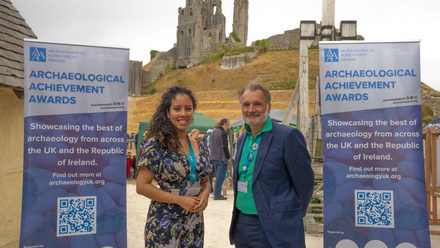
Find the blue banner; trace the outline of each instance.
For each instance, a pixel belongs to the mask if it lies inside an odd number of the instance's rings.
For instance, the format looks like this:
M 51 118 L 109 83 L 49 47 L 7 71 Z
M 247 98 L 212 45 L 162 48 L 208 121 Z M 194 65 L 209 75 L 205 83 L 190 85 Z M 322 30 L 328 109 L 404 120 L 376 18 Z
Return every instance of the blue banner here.
M 25 106 L 23 193 L 20 247 L 118 247 L 127 248 L 126 225 L 126 151 L 127 93 L 129 62 L 129 49 L 73 45 L 24 40 Z
M 425 182 L 421 117 L 420 60 L 420 52 L 419 41 L 413 42 L 320 42 L 320 67 L 323 143 L 324 175 L 324 248 L 430 248 L 430 243 Z

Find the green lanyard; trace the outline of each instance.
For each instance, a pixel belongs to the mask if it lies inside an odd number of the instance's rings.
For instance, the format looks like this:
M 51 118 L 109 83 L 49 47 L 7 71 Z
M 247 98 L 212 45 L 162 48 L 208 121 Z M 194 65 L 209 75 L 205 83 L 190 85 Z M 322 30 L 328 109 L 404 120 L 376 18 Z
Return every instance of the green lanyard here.
M 186 152 L 181 143 L 178 139 L 178 142 L 179 144 L 184 151 L 187 158 L 190 164 L 190 173 L 189 178 L 191 182 L 192 183 L 194 184 L 198 178 L 198 176 L 196 172 L 196 165 L 197 167 L 195 155 L 190 141 L 188 137 L 188 142 L 191 156 Z
M 255 159 L 257 151 L 258 150 L 261 139 L 262 136 L 260 135 L 255 142 L 255 143 L 252 144 L 252 148 L 248 153 L 248 149 L 249 145 L 245 146 L 244 155 L 245 153 L 246 157 L 242 162 L 243 166 L 243 172 L 241 177 L 243 180 L 244 181 L 247 175 L 247 171 L 252 161 Z

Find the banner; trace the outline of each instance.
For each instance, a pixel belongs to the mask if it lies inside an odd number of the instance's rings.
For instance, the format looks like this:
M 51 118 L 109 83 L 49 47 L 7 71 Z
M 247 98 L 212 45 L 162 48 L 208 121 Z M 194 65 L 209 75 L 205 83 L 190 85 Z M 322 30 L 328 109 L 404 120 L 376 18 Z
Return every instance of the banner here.
M 129 49 L 49 43 L 26 39 L 24 43 L 25 105 L 23 193 L 20 247 L 58 248 L 69 247 L 107 247 L 127 247 L 126 225 L 126 152 L 127 94 L 129 63 Z
M 320 80 L 323 136 L 324 182 L 324 248 L 429 248 L 430 244 L 425 183 L 421 117 L 420 46 L 418 41 L 400 42 L 321 42 L 319 46 L 320 52 Z

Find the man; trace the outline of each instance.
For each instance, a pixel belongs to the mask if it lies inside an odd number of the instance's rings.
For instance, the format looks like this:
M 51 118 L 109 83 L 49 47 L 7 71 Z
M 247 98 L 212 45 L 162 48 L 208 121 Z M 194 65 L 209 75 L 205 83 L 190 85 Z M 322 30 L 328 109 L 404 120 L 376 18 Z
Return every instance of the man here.
M 237 152 L 233 170 L 234 186 L 234 204 L 232 220 L 229 234 L 231 243 L 239 248 L 246 247 L 287 247 L 298 248 L 305 247 L 305 239 L 303 225 L 303 220 L 313 192 L 314 184 L 314 174 L 311 167 L 310 158 L 304 137 L 299 130 L 273 122 L 269 115 L 271 107 L 271 99 L 269 91 L 264 87 L 258 84 L 250 83 L 239 93 L 239 100 L 245 125 L 246 131 L 237 141 Z
M 225 200 L 228 198 L 221 195 L 221 190 L 223 182 L 225 178 L 227 168 L 228 160 L 230 156 L 228 145 L 228 136 L 226 130 L 229 128 L 230 122 L 228 119 L 224 118 L 218 124 L 216 129 L 211 132 L 210 139 L 210 159 L 213 164 L 216 173 L 216 177 L 214 189 L 214 200 Z

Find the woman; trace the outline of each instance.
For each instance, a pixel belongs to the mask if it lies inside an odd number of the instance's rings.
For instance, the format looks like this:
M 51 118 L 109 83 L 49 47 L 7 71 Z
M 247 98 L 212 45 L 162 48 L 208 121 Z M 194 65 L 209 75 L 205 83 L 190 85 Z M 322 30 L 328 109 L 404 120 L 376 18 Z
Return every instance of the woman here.
M 190 133 L 189 134 L 190 136 L 196 140 L 200 139 L 199 138 L 200 132 L 198 129 L 192 129 Z
M 152 199 L 149 209 L 145 229 L 145 247 L 158 247 L 159 245 L 167 247 L 203 247 L 204 229 L 204 224 L 202 211 L 207 207 L 210 190 L 210 186 L 208 178 L 211 168 L 209 161 L 208 151 L 203 145 L 187 135 L 187 130 L 193 120 L 193 115 L 196 108 L 196 101 L 191 92 L 186 88 L 175 86 L 167 90 L 163 95 L 160 105 L 154 114 L 149 127 L 147 136 L 148 140 L 144 144 L 139 163 L 139 169 L 136 186 L 137 193 Z M 157 182 L 160 188 L 153 185 L 153 179 Z

